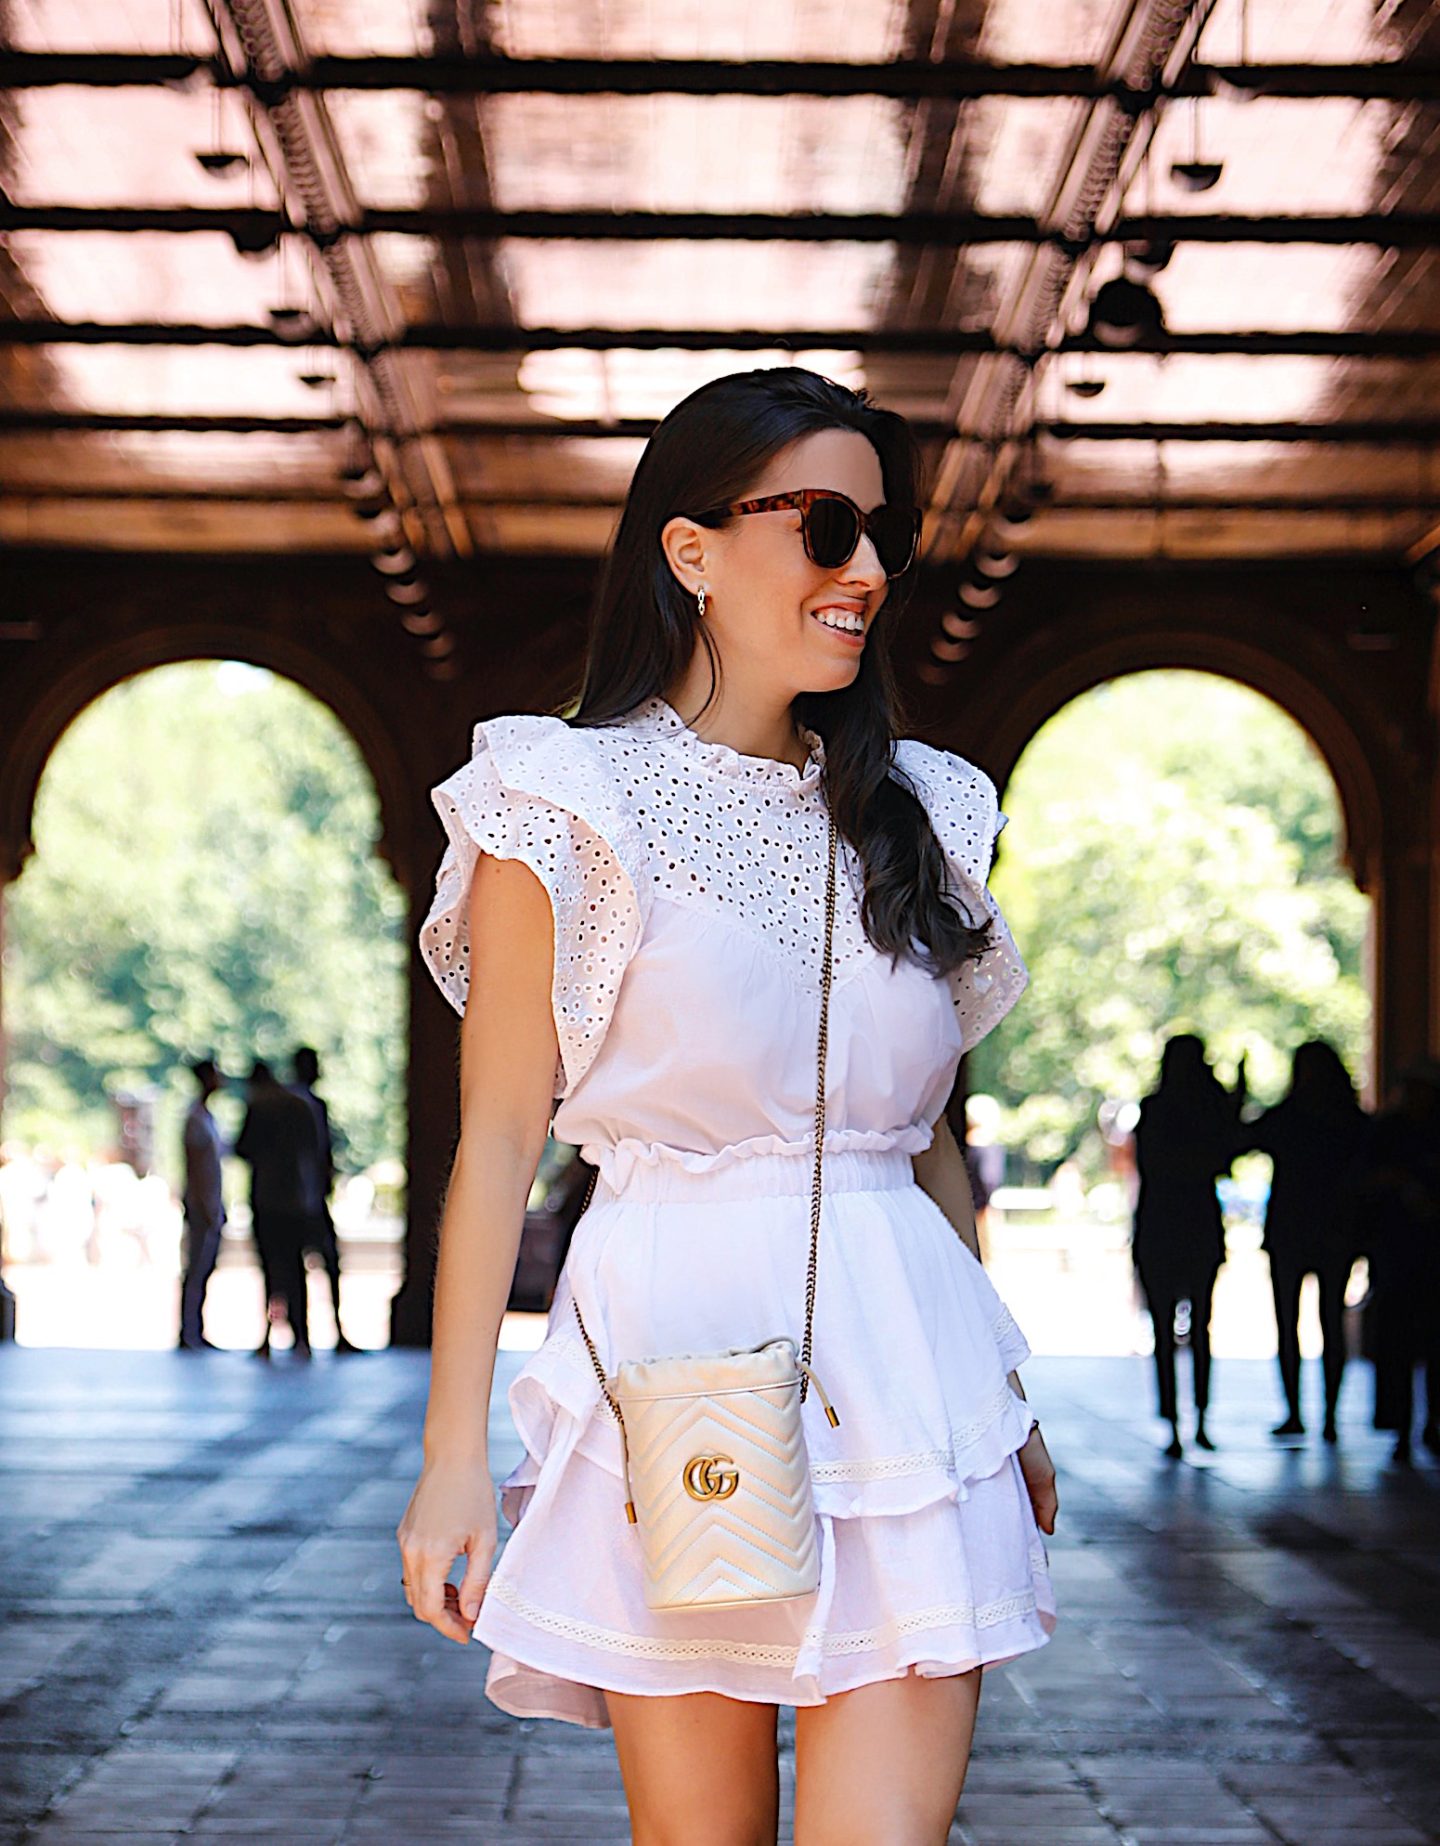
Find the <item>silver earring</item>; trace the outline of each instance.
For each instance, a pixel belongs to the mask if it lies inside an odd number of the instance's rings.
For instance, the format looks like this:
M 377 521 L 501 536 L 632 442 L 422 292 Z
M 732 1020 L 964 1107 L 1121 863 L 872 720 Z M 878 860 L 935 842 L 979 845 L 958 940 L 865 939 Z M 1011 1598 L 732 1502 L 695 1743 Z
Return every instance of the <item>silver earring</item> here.
M 707 593 L 705 586 L 701 585 L 697 591 L 697 617 L 702 620 L 705 615 Z

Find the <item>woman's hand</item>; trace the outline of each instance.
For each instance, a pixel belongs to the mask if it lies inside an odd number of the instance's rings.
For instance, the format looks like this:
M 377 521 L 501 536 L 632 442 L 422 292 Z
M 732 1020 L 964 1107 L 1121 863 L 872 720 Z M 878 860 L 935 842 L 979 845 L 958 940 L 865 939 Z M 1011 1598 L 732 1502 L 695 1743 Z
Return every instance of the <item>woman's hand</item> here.
M 1053 1535 L 1058 1507 L 1055 1470 L 1037 1423 L 1017 1454 L 1038 1526 L 1045 1534 Z
M 415 1616 L 461 1645 L 468 1643 L 489 1577 L 497 1541 L 495 1494 L 491 1477 L 485 1465 L 429 1464 L 424 1467 L 396 1533 L 402 1556 L 402 1576 L 406 1598 Z M 446 1580 L 452 1562 L 462 1552 L 468 1559 L 459 1589 Z

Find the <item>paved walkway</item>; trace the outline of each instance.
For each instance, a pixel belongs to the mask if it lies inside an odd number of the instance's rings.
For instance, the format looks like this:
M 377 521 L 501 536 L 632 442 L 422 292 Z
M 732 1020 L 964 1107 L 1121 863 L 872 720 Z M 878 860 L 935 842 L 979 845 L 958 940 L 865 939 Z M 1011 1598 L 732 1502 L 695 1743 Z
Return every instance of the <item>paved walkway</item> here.
M 483 1652 L 446 1644 L 412 1621 L 400 1598 L 393 1530 L 412 1480 L 425 1385 L 424 1355 L 394 1353 L 266 1367 L 238 1355 L 80 1353 L 0 1348 L 0 1745 L 0 1838 L 9 1846 L 171 1846 L 181 1841 L 257 1840 L 288 1846 L 627 1840 L 624 1805 L 608 1734 L 505 1717 L 482 1698 Z M 1050 1548 L 1063 1619 L 1050 1645 L 986 1677 L 971 1775 L 951 1839 L 986 1846 L 1099 1846 L 1099 1842 L 1404 1846 L 1440 1839 L 1440 1467 L 1423 1450 L 1413 1475 L 1389 1467 L 1389 1440 L 1368 1428 L 1369 1370 L 1348 1376 L 1338 1454 L 1317 1439 L 1281 1451 L 1265 1433 L 1277 1410 L 1270 1365 L 1232 1360 L 1217 1367 L 1216 1454 L 1167 1463 L 1143 1359 L 1035 1359 L 1024 1374 L 1061 1468 L 1062 1524 Z M 495 1435 L 497 1467 L 515 1455 L 508 1427 Z

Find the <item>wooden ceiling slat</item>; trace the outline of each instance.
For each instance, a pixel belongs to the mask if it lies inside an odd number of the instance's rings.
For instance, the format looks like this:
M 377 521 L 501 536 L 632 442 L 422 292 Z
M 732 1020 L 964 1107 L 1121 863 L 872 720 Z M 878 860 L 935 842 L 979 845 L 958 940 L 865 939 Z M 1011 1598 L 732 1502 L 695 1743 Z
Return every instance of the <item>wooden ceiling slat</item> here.
M 181 85 L 203 81 L 251 89 L 267 101 L 291 91 L 360 90 L 466 95 L 526 93 L 783 97 L 788 96 L 878 96 L 906 100 L 969 100 L 990 97 L 1097 100 L 1107 96 L 1138 109 L 1154 100 L 1154 92 L 1103 79 L 1092 65 L 1001 64 L 982 60 L 899 60 L 880 63 L 805 61 L 518 59 L 492 54 L 465 57 L 319 56 L 272 79 L 236 75 L 216 60 L 177 54 L 6 51 L 0 54 L 0 88 L 21 89 L 74 85 L 105 88 Z M 1428 101 L 1440 99 L 1440 62 L 1417 59 L 1325 64 L 1192 64 L 1165 92 L 1173 97 L 1207 96 L 1222 88 L 1242 95 L 1301 100 L 1341 98 Z
M 671 349 L 694 351 L 840 350 L 873 354 L 940 355 L 1008 353 L 1024 357 L 1019 347 L 1001 346 L 983 329 L 774 328 L 770 329 L 578 328 L 416 324 L 395 339 L 373 344 L 343 340 L 328 328 L 316 328 L 299 337 L 268 326 L 15 320 L 0 322 L 0 346 L 105 345 L 298 349 L 317 347 L 368 352 L 456 352 L 517 353 L 571 349 L 620 352 Z M 1440 354 L 1440 330 L 1407 332 L 1326 330 L 1161 333 L 1120 351 L 1087 334 L 1070 335 L 1051 352 L 1097 354 L 1113 360 L 1142 355 L 1333 357 L 1364 360 L 1429 358 Z
M 262 487 L 225 489 L 149 486 L 133 488 L 78 485 L 30 485 L 18 480 L 6 486 L 7 500 L 49 504 L 181 505 L 222 506 L 233 504 L 340 508 L 353 514 L 353 503 L 340 492 Z M 1426 496 L 1364 495 L 1260 495 L 1241 497 L 1171 495 L 1163 501 L 1166 514 L 1314 513 L 1320 515 L 1386 513 L 1405 516 L 1440 514 L 1440 492 Z M 519 509 L 541 512 L 590 511 L 620 512 L 624 501 L 616 497 L 509 493 L 501 490 L 484 494 L 467 493 L 457 496 L 457 503 L 468 510 Z M 1153 516 L 1157 507 L 1153 495 L 1067 495 L 1047 501 L 1043 518 L 1075 513 Z
M 511 211 L 450 208 L 366 209 L 355 221 L 322 228 L 295 222 L 281 213 L 242 207 L 92 206 L 19 204 L 0 198 L 0 232 L 140 234 L 227 234 L 244 252 L 263 252 L 285 236 L 300 236 L 326 247 L 346 238 L 380 235 L 450 238 L 651 242 L 655 240 L 890 243 L 946 249 L 998 244 L 1047 245 L 1075 251 L 1119 243 L 1294 244 L 1367 245 L 1384 248 L 1433 248 L 1440 244 L 1440 214 L 1400 212 L 1343 214 L 1176 214 L 1127 219 L 1077 240 L 1030 217 L 968 213 L 807 213 L 801 214 L 610 211 Z
M 1440 443 L 1440 420 L 1398 418 L 1333 422 L 1289 421 L 1123 422 L 1036 420 L 1029 432 L 1063 442 L 1307 443 L 1325 445 L 1431 446 Z M 346 429 L 348 420 L 340 416 L 280 417 L 222 415 L 169 415 L 5 409 L 0 409 L 0 434 L 125 433 L 304 435 Z M 497 419 L 474 422 L 440 422 L 390 438 L 412 443 L 433 437 L 458 440 L 648 439 L 658 424 L 655 418 L 625 418 L 612 421 Z M 946 421 L 912 417 L 906 421 L 919 441 L 957 440 L 992 449 L 1001 440 L 977 431 L 959 430 Z

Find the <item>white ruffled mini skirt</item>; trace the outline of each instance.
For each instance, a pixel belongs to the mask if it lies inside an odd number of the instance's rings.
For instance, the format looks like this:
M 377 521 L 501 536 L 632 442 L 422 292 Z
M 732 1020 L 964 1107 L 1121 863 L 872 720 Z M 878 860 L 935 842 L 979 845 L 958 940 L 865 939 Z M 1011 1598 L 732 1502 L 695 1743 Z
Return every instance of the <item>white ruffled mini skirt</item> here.
M 655 1696 L 707 1691 L 768 1703 L 805 1707 L 862 1684 L 915 1672 L 938 1677 L 1001 1664 L 1046 1643 L 1057 1621 L 1046 1547 L 1034 1519 L 1017 1456 L 1034 1419 L 1005 1376 L 1029 1356 L 1029 1347 L 986 1272 L 915 1179 L 910 1154 L 898 1149 L 826 1152 L 812 1362 L 841 1419 L 832 1429 L 813 1391 L 802 1408 L 821 1540 L 821 1584 L 810 1597 L 748 1609 L 659 1613 L 644 1607 L 640 1537 L 624 1516 L 620 1439 L 574 1319 L 575 1298 L 608 1373 L 623 1359 L 749 1346 L 802 1333 L 813 1157 L 801 1146 L 783 1153 L 728 1150 L 698 1170 L 660 1149 L 653 1161 L 631 1163 L 618 1193 L 600 1179 L 575 1232 L 541 1345 L 511 1383 L 508 1403 L 526 1455 L 501 1485 L 501 1509 L 513 1527 L 488 1585 L 473 1636 L 492 1650 L 485 1692 L 504 1711 L 605 1727 L 604 1690 Z

